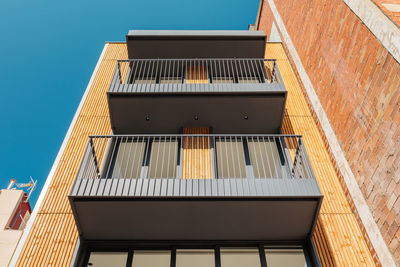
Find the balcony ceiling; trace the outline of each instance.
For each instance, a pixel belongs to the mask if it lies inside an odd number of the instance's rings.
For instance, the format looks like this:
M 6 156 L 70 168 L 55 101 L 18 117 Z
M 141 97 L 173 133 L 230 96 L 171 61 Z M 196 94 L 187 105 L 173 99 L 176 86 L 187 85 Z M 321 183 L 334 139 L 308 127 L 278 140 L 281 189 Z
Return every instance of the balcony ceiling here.
M 78 180 L 70 196 L 71 204 L 80 235 L 87 240 L 277 240 L 296 241 L 303 240 L 313 231 L 322 198 L 315 179 L 233 179 L 199 180 L 161 179 L 92 179 L 90 180 Z

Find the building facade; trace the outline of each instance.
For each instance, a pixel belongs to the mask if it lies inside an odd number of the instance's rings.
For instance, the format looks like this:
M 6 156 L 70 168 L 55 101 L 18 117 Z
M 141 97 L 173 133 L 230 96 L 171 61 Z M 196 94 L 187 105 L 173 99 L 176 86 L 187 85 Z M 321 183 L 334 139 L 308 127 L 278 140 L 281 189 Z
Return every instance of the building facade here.
M 125 43 L 106 43 L 97 65 L 16 252 L 10 265 L 25 266 L 195 266 L 314 266 L 373 266 L 379 263 L 374 257 L 366 236 L 344 188 L 324 135 L 315 119 L 313 108 L 305 94 L 282 44 L 267 42 L 263 31 L 129 31 Z M 265 22 L 260 14 L 259 28 Z
M 342 184 L 377 264 L 391 266 L 400 264 L 400 201 L 399 164 L 400 160 L 399 95 L 400 54 L 399 5 L 399 1 L 292 1 L 268 0 L 261 1 L 257 24 L 257 28 L 266 32 L 268 36 L 281 40 L 313 111 L 314 119 L 319 122 L 319 130 L 325 136 L 327 148 L 330 152 Z

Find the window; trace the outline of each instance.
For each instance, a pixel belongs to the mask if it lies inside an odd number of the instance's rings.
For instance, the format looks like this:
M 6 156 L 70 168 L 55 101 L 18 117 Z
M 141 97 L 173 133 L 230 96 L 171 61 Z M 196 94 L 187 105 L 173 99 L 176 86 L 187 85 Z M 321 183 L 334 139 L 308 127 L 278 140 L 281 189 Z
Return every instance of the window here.
M 187 249 L 185 250 L 181 249 L 176 251 L 176 267 L 215 267 L 215 259 L 214 250 L 210 250 L 202 249 L 204 250 L 196 249 L 198 250 L 191 249 Z
M 220 253 L 221 257 L 221 267 L 260 267 L 261 265 L 259 250 L 255 248 L 254 249 L 250 248 L 239 249 L 235 248 L 223 248 Z
M 133 256 L 132 267 L 169 267 L 170 265 L 171 259 L 171 255 L 170 251 L 149 251 L 135 250 L 133 254 Z
M 115 155 L 111 163 L 112 167 L 111 174 L 111 178 L 139 178 L 141 175 L 142 161 L 144 154 L 146 146 L 146 142 L 144 140 L 129 138 L 124 138 L 116 140 L 114 145 L 112 153 Z
M 274 139 L 270 140 L 264 138 L 260 139 L 256 138 L 257 139 L 253 138 L 248 141 L 248 147 L 251 160 L 253 173 L 255 178 L 282 178 L 282 167 L 281 162 L 276 143 L 275 143 Z
M 306 263 L 306 259 L 305 257 L 302 249 L 265 249 L 266 259 L 268 263 L 268 267 L 284 267 L 288 266 L 295 267 L 303 267 L 308 266 Z
M 152 138 L 148 137 L 115 137 L 110 144 L 108 153 L 109 157 L 110 165 L 104 169 L 104 173 L 102 177 L 113 178 L 173 178 L 177 177 L 177 169 L 180 155 L 178 147 L 179 147 L 179 139 L 175 137 L 156 137 Z
M 145 249 L 124 247 L 127 252 L 91 252 L 88 258 L 88 262 L 84 266 L 104 267 L 112 266 L 118 267 L 122 266 L 143 267 L 168 267 L 172 266 L 177 267 L 267 267 L 311 267 L 313 262 L 315 262 L 316 255 L 305 254 L 302 246 L 286 246 L 285 248 L 257 246 L 234 247 L 227 245 L 219 248 L 218 244 L 203 242 L 208 248 L 193 248 L 193 245 L 180 245 L 179 248 Z M 146 245 L 147 248 L 153 245 Z M 314 253 L 310 250 L 311 254 Z
M 87 266 L 98 267 L 107 267 L 111 266 L 116 267 L 126 267 L 126 265 L 128 257 L 128 252 L 91 252 L 90 255 Z
M 175 178 L 177 170 L 178 141 L 174 140 L 156 140 L 152 142 L 150 157 L 148 174 L 147 177 L 150 178 Z
M 218 138 L 216 141 L 217 167 L 218 174 L 218 178 L 246 178 L 246 170 L 245 157 L 242 139 L 240 138 L 231 138 Z

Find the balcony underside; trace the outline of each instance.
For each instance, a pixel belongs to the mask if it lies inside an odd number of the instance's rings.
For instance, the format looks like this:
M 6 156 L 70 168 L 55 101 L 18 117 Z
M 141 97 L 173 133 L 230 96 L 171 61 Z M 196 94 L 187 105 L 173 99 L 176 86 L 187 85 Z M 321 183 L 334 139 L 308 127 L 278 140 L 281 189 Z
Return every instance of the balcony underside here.
M 93 240 L 240 240 L 303 240 L 311 233 L 315 223 L 322 197 L 315 179 L 220 179 L 198 180 L 164 179 L 77 179 L 70 196 L 70 200 L 79 232 L 83 238 Z
M 118 134 L 169 133 L 179 133 L 182 126 L 193 127 L 212 126 L 214 133 L 279 133 L 282 121 L 286 99 L 286 92 L 278 84 L 265 86 L 265 84 L 255 85 L 220 86 L 200 85 L 194 84 L 190 86 L 185 85 L 185 92 L 176 87 L 171 86 L 171 92 L 159 92 L 156 85 L 152 85 L 154 89 L 146 92 L 137 92 L 135 85 L 125 85 L 124 91 L 112 92 L 107 93 L 113 133 Z

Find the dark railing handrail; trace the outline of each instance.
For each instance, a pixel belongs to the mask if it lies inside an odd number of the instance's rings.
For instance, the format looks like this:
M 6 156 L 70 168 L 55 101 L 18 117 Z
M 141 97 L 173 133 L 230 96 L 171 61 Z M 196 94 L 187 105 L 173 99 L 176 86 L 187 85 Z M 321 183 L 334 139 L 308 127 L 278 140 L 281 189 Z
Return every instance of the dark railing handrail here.
M 252 58 L 199 58 L 177 59 L 121 59 L 117 60 L 116 68 L 111 87 L 111 92 L 121 92 L 115 85 L 131 85 L 138 86 L 140 90 L 146 89 L 152 84 L 172 89 L 173 85 L 183 85 L 189 88 L 196 84 L 211 84 L 215 85 L 228 84 L 265 84 L 270 83 L 283 84 L 283 82 L 276 59 Z M 126 90 L 121 88 L 122 91 Z
M 185 173 L 189 173 L 190 179 L 215 178 L 306 178 L 316 179 L 301 135 L 263 134 L 155 134 L 144 135 L 135 134 L 133 135 L 91 135 L 78 173 L 76 178 L 188 178 Z M 194 152 L 196 162 L 192 163 L 185 167 L 182 162 L 185 156 L 191 158 Z M 161 170 L 156 168 L 158 163 Z

